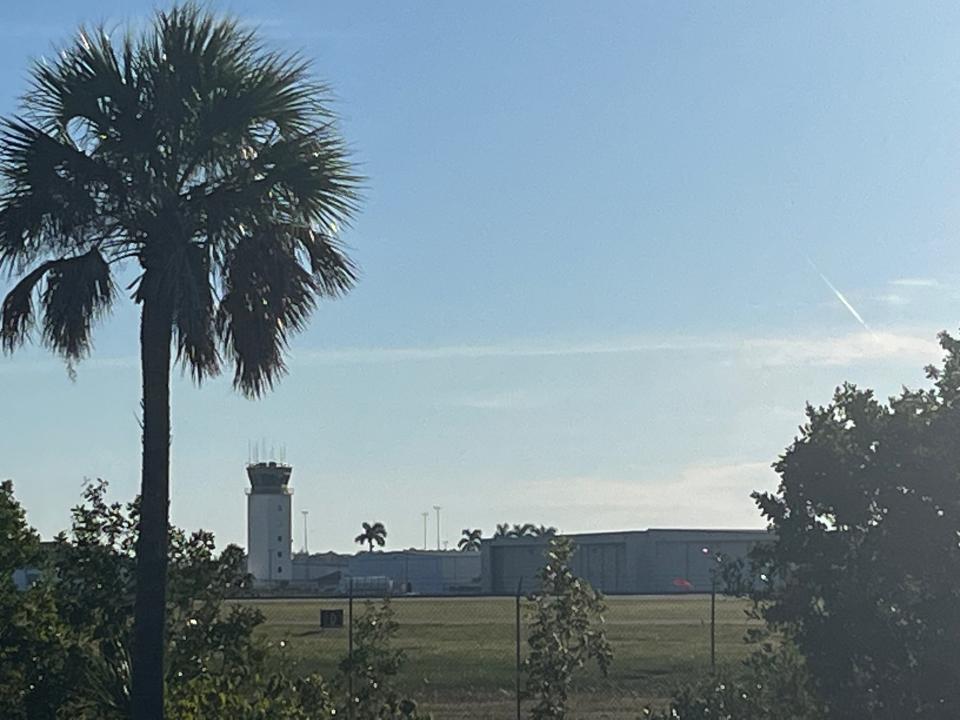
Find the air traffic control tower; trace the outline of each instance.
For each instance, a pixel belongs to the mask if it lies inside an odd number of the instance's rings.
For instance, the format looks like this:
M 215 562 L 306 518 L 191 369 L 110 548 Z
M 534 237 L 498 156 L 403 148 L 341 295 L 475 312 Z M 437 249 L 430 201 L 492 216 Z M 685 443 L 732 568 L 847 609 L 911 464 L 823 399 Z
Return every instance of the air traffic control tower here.
M 288 486 L 292 470 L 290 465 L 271 461 L 252 463 L 247 466 L 247 472 L 251 487 L 247 491 L 248 498 L 247 539 L 247 570 L 258 582 L 278 582 L 292 579 L 291 553 L 292 537 L 292 490 Z

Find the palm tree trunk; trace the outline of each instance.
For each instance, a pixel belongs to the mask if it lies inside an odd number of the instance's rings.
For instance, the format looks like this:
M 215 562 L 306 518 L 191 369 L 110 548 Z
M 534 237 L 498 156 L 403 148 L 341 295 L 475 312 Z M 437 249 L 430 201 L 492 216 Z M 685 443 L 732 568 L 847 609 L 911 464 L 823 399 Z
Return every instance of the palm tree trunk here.
M 143 434 L 142 479 L 138 538 L 136 550 L 136 587 L 132 665 L 132 720 L 162 720 L 164 712 L 164 661 L 169 499 L 171 316 L 169 306 L 161 300 L 144 300 L 141 319 L 141 361 L 143 392 Z

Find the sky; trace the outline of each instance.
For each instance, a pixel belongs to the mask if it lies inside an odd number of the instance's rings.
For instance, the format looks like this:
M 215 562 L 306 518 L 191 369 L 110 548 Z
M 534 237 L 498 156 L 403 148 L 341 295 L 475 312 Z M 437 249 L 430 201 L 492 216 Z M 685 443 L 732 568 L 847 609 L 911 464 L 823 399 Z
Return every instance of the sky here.
M 301 510 L 309 510 L 309 549 L 349 550 L 363 520 L 385 522 L 389 549 L 423 545 L 423 511 L 429 511 L 429 545 L 437 543 L 433 505 L 441 505 L 441 537 L 454 547 L 463 527 L 491 533 L 497 522 L 548 524 L 566 532 L 674 527 L 763 527 L 749 493 L 777 487 L 771 465 L 799 431 L 805 403 L 825 404 L 838 384 L 848 380 L 889 395 L 924 383 L 923 366 L 940 360 L 936 332 L 957 328 L 960 302 L 960 6 L 951 3 L 623 2 L 213 2 L 255 27 L 272 47 L 302 53 L 333 90 L 341 128 L 367 181 L 362 210 L 343 237 L 362 270 L 359 285 L 345 299 L 324 303 L 291 347 L 288 377 L 265 399 L 250 402 L 232 391 L 228 376 L 197 387 L 174 371 L 171 519 L 182 528 L 214 530 L 219 543 L 245 543 L 245 469 L 253 442 L 293 464 L 295 550 L 302 546 Z M 67 526 L 85 479 L 104 478 L 118 501 L 132 499 L 139 485 L 137 306 L 123 301 L 97 329 L 95 351 L 71 379 L 62 363 L 35 345 L 0 358 L 0 477 L 11 477 L 31 523 L 47 538 Z M 118 28 L 149 18 L 153 3 L 36 1 L 0 8 L 0 116 L 16 113 L 31 59 L 54 53 L 82 22 Z

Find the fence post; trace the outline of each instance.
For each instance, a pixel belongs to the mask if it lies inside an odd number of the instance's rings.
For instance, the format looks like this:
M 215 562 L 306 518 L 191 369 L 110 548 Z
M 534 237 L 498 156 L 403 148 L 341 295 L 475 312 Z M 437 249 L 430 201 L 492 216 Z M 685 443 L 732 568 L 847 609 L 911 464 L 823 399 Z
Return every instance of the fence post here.
M 515 635 L 516 667 L 516 720 L 522 720 L 521 713 L 521 671 L 522 667 L 521 660 L 521 597 L 523 578 L 521 577 L 518 583 L 515 600 Z
M 351 577 L 348 583 L 348 648 L 349 668 L 348 677 L 349 709 L 349 717 L 354 719 L 355 715 L 354 686 L 354 674 L 353 637 L 354 628 L 353 617 L 353 578 Z
M 710 651 L 711 673 L 716 675 L 716 581 L 715 573 L 711 573 L 711 589 L 710 612 Z

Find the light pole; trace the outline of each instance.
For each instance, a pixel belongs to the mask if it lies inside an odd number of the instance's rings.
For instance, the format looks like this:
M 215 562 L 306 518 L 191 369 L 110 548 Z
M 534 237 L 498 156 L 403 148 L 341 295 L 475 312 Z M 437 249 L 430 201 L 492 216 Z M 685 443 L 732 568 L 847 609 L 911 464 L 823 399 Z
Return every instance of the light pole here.
M 711 550 L 707 547 L 703 547 L 701 551 L 704 555 L 709 557 L 714 562 L 710 569 L 711 587 L 710 620 L 710 654 L 711 670 L 712 674 L 716 674 L 716 600 L 717 574 L 718 568 L 723 559 L 721 554 L 711 554 Z
M 309 511 L 307 510 L 302 510 L 301 513 L 303 516 L 303 523 L 304 537 L 303 552 L 305 555 L 309 555 L 308 546 L 308 534 L 307 519 Z
M 425 511 L 421 513 L 423 520 L 423 549 L 427 551 L 427 526 L 429 513 Z
M 436 513 L 437 535 L 437 550 L 439 551 L 441 548 L 440 533 L 441 533 L 440 520 L 440 512 L 442 508 L 440 505 L 434 505 L 433 508 Z

